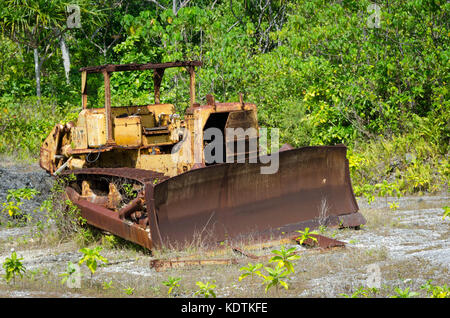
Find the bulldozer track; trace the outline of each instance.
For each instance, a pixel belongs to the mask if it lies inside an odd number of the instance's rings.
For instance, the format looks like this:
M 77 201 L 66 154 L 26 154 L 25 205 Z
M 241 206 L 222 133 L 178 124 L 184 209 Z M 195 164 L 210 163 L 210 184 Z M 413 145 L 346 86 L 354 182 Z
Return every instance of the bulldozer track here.
M 71 201 L 80 208 L 82 216 L 86 219 L 89 224 L 102 229 L 106 229 L 112 233 L 138 244 L 146 248 L 151 249 L 155 243 L 160 244 L 159 231 L 153 200 L 153 192 L 154 186 L 158 183 L 168 179 L 164 174 L 154 171 L 132 168 L 85 168 L 83 169 L 63 171 L 60 175 L 65 176 L 74 174 L 77 178 L 84 176 L 95 176 L 98 180 L 100 176 L 114 177 L 136 181 L 144 186 L 137 197 L 142 197 L 144 209 L 146 216 L 141 223 L 138 221 L 134 223 L 124 217 L 129 215 L 134 209 L 130 205 L 137 203 L 136 200 L 130 201 L 127 206 L 116 212 L 103 206 L 97 204 L 84 199 L 80 195 L 73 187 L 67 187 L 66 192 Z

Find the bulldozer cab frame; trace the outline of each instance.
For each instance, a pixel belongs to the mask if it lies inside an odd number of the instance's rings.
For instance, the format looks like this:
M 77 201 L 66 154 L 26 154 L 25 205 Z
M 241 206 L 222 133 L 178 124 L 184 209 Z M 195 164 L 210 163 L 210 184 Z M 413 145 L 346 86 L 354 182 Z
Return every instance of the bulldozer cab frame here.
M 202 66 L 202 61 L 182 61 L 180 62 L 156 63 L 134 64 L 109 64 L 91 67 L 80 68 L 81 76 L 82 109 L 87 109 L 87 74 L 94 73 L 102 73 L 104 80 L 105 102 L 106 127 L 107 145 L 114 145 L 115 143 L 112 131 L 113 131 L 113 121 L 111 109 L 111 101 L 110 78 L 112 72 L 135 71 L 153 70 L 154 94 L 154 104 L 160 104 L 160 90 L 162 79 L 166 68 L 183 67 L 188 68 L 190 76 L 190 106 L 193 107 L 195 103 L 195 66 Z

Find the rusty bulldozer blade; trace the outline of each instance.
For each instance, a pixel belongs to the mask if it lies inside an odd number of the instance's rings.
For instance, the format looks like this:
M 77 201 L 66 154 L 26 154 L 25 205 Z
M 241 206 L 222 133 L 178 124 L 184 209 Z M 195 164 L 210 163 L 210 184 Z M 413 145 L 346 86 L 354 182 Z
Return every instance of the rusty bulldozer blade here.
M 260 174 L 260 164 L 245 163 L 241 164 L 220 164 L 190 171 L 166 180 L 156 185 L 154 191 L 154 201 L 160 235 L 165 243 L 170 243 L 189 241 L 197 235 L 202 235 L 216 241 L 239 237 L 244 234 L 259 235 L 289 232 L 308 227 L 317 227 L 321 224 L 328 225 L 357 226 L 366 223 L 359 211 L 351 186 L 345 146 L 323 146 L 321 147 L 308 147 L 280 152 L 279 157 L 280 162 L 278 172 L 274 174 Z
M 279 234 L 293 232 L 306 227 L 315 228 L 320 225 L 349 227 L 358 226 L 365 223 L 365 219 L 358 211 L 358 206 L 354 197 L 350 181 L 345 146 L 320 146 L 287 150 L 279 153 L 279 172 L 272 174 L 260 174 L 261 163 L 220 164 L 192 170 L 174 177 L 165 179 L 162 175 L 148 171 L 128 168 L 86 169 L 75 171 L 76 175 L 112 175 L 131 178 L 144 185 L 144 204 L 140 196 L 117 212 L 84 199 L 71 188 L 66 189 L 69 197 L 81 210 L 88 223 L 150 249 L 164 245 L 175 246 L 183 246 L 197 239 L 212 243 L 248 237 L 256 239 L 272 237 Z M 124 215 L 144 205 L 148 216 L 146 220 L 148 225 L 146 229 L 124 218 Z M 163 180 L 154 184 L 155 177 Z

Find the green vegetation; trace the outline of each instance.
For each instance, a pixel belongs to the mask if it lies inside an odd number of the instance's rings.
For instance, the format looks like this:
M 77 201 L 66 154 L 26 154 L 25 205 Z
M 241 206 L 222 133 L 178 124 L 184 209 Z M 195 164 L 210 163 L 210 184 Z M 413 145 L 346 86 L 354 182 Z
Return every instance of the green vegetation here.
M 108 261 L 106 258 L 100 255 L 100 251 L 102 250 L 102 246 L 97 246 L 92 249 L 88 248 L 84 248 L 80 249 L 80 252 L 83 253 L 83 257 L 79 260 L 79 265 L 82 265 L 84 262 L 90 271 L 91 275 L 91 280 L 92 282 L 92 277 L 95 273 L 97 269 L 99 261 L 100 262 L 107 263 Z
M 272 250 L 272 253 L 277 255 L 272 257 L 269 261 L 270 263 L 275 262 L 279 265 L 280 268 L 285 268 L 288 272 L 293 273 L 295 272 L 292 262 L 292 261 L 300 259 L 300 256 L 295 254 L 296 249 L 295 247 L 288 249 L 285 248 L 285 246 L 281 246 L 280 250 Z
M 26 160 L 36 160 L 40 145 L 55 123 L 74 120 L 81 107 L 79 67 L 112 63 L 162 62 L 191 59 L 202 60 L 205 65 L 198 71 L 197 82 L 198 95 L 203 103 L 206 94 L 213 93 L 220 101 L 237 101 L 241 91 L 246 101 L 258 104 L 260 126 L 279 128 L 281 141 L 300 146 L 345 143 L 349 148 L 348 155 L 352 180 L 356 193 L 364 196 L 371 202 L 374 195 L 389 196 L 380 185 L 392 185 L 399 189 L 392 194 L 433 192 L 447 189 L 449 178 L 448 146 L 450 133 L 449 114 L 449 2 L 405 0 L 392 2 L 377 2 L 380 9 L 380 25 L 369 24 L 374 14 L 368 11 L 370 0 L 329 2 L 324 0 L 272 1 L 266 6 L 258 5 L 258 0 L 240 1 L 183 1 L 173 7 L 170 0 L 144 1 L 132 0 L 123 5 L 117 0 L 104 2 L 78 1 L 81 13 L 81 28 L 67 28 L 67 13 L 64 2 L 53 0 L 45 2 L 36 0 L 19 1 L 1 0 L 0 5 L 2 31 L 0 45 L 0 152 Z M 114 73 L 111 79 L 112 105 L 152 103 L 152 71 L 138 73 Z M 188 106 L 188 75 L 185 70 L 171 69 L 166 72 L 162 87 L 161 101 L 174 104 L 180 112 Z M 93 106 L 102 106 L 102 77 L 88 78 L 89 103 Z
M 7 201 L 2 204 L 3 206 L 2 212 L 8 213 L 7 214 L 11 217 L 15 217 L 19 216 L 21 211 L 20 206 L 22 204 L 21 202 Z
M 288 284 L 284 279 L 292 272 L 285 268 L 283 266 L 281 263 L 278 263 L 275 268 L 265 267 L 266 272 L 267 270 L 267 275 L 262 274 L 261 276 L 264 278 L 263 284 L 265 284 L 265 292 L 267 293 L 270 288 L 275 287 L 278 295 L 279 286 L 286 288 L 284 289 L 288 289 Z
M 126 295 L 133 295 L 133 294 L 135 290 L 135 289 L 136 288 L 128 287 L 124 289 L 123 290 Z
M 296 249 L 295 247 L 287 249 L 285 246 L 281 246 L 279 250 L 272 250 L 273 257 L 270 258 L 269 263 L 276 263 L 275 267 L 265 266 L 264 267 L 265 273 L 260 270 L 263 266 L 261 263 L 255 264 L 250 263 L 246 266 L 240 268 L 240 271 L 244 271 L 244 273 L 240 275 L 238 280 L 240 281 L 249 276 L 251 277 L 251 281 L 253 282 L 253 277 L 257 276 L 263 279 L 262 284 L 265 285 L 265 290 L 266 294 L 272 287 L 275 287 L 278 296 L 279 293 L 279 287 L 281 286 L 288 290 L 288 284 L 286 280 L 290 278 L 288 276 L 295 273 L 293 261 L 300 259 L 300 256 L 295 254 Z
M 378 289 L 376 288 L 365 288 L 362 286 L 360 286 L 354 293 L 350 295 L 342 293 L 338 295 L 345 297 L 346 298 L 360 298 L 362 297 L 367 298 L 371 296 L 372 295 L 376 295 L 378 291 Z
M 88 225 L 86 221 L 81 215 L 79 208 L 72 203 L 66 196 L 64 190 L 67 185 L 75 180 L 75 176 L 72 174 L 65 176 L 59 176 L 53 184 L 49 197 L 42 202 L 40 209 L 43 214 L 47 216 L 46 222 L 40 224 L 42 231 L 51 227 L 53 231 L 47 231 L 46 235 L 53 235 L 57 240 L 62 241 L 73 240 L 81 247 L 83 247 L 100 240 L 99 230 Z M 115 239 L 111 237 L 103 238 L 105 245 L 111 245 L 115 244 Z M 43 233 L 36 233 L 42 238 Z
M 425 290 L 426 294 L 425 296 L 418 292 L 410 290 L 410 286 L 404 289 L 396 286 L 391 287 L 383 285 L 383 289 L 387 292 L 390 290 L 394 292 L 393 296 L 388 294 L 384 297 L 397 298 L 430 297 L 431 298 L 450 298 L 450 288 L 446 284 L 442 286 L 434 285 L 432 284 L 432 280 L 428 280 L 425 284 L 420 287 L 423 290 Z M 361 286 L 351 294 L 340 293 L 339 295 L 346 298 L 361 298 L 382 297 L 380 294 L 382 290 L 375 288 L 366 288 Z
M 254 265 L 255 264 L 248 263 L 248 265 L 240 268 L 240 271 L 244 271 L 244 273 L 239 276 L 239 281 L 241 281 L 246 277 L 250 276 L 251 280 L 253 281 L 254 276 L 257 275 L 261 275 L 260 269 L 262 268 L 263 264 L 259 263 Z
M 318 234 L 318 232 L 316 231 L 310 231 L 309 227 L 306 227 L 303 232 L 302 230 L 295 231 L 301 234 L 297 239 L 301 245 L 307 240 L 309 239 L 315 242 L 317 242 L 317 238 L 311 235 L 314 234 Z
M 397 287 L 393 290 L 396 292 L 396 295 L 391 296 L 391 298 L 411 298 L 419 295 L 419 293 L 410 291 L 410 289 L 409 287 L 402 290 L 401 288 Z
M 61 284 L 65 284 L 68 280 L 73 283 L 74 283 L 76 278 L 74 277 L 74 273 L 75 275 L 77 269 L 75 265 L 71 262 L 69 261 L 67 265 L 67 268 L 65 273 L 60 274 L 61 277 L 63 277 L 61 281 Z
M 450 286 L 445 285 L 441 286 L 437 286 L 432 284 L 432 280 L 428 280 L 425 284 L 421 286 L 421 289 L 424 289 L 431 298 L 450 298 Z
M 11 219 L 16 221 L 17 226 L 24 223 L 20 221 L 23 221 L 25 222 L 32 217 L 24 214 L 20 207 L 23 203 L 23 200 L 29 200 L 40 193 L 36 190 L 31 188 L 21 188 L 19 189 L 9 189 L 7 193 L 8 193 L 6 197 L 6 202 L 2 202 L 2 208 L 1 212 L 7 214 L 9 217 L 8 224 L 12 224 Z
M 443 207 L 443 209 L 444 211 L 442 219 L 445 220 L 446 217 L 450 215 L 450 207 L 447 206 Z
M 370 26 L 369 0 L 355 1 L 296 0 L 272 1 L 266 6 L 260 6 L 258 0 L 236 1 L 184 1 L 158 0 L 152 1 L 130 0 L 126 4 L 118 0 L 99 2 L 81 0 L 77 2 L 81 9 L 81 28 L 67 29 L 67 9 L 61 0 L 0 0 L 0 132 L 0 154 L 26 161 L 37 161 L 41 143 L 56 123 L 75 121 L 81 108 L 79 67 L 111 63 L 128 63 L 165 62 L 180 60 L 201 60 L 205 65 L 196 73 L 198 100 L 204 103 L 206 94 L 213 93 L 218 101 L 238 101 L 241 92 L 245 101 L 257 103 L 260 126 L 280 129 L 280 143 L 291 143 L 294 147 L 343 143 L 348 146 L 349 167 L 355 194 L 373 202 L 376 196 L 385 198 L 386 207 L 396 210 L 400 204 L 388 198 L 448 190 L 450 167 L 448 154 L 450 138 L 449 65 L 449 2 L 408 0 L 392 1 L 377 1 L 381 14 L 379 27 Z M 48 223 L 40 220 L 32 237 L 61 243 L 75 237 L 78 244 L 84 247 L 99 239 L 97 233 L 87 225 L 78 208 L 62 197 L 65 185 L 74 180 L 70 176 L 59 179 L 50 198 L 41 205 L 49 217 Z M 266 291 L 290 287 L 289 277 L 294 273 L 294 261 L 298 259 L 293 250 L 282 246 L 266 266 L 261 263 L 240 267 L 239 281 L 250 282 L 257 278 Z M 115 73 L 111 77 L 112 106 L 153 103 L 152 71 Z M 182 115 L 189 102 L 188 71 L 180 69 L 167 69 L 161 89 L 162 102 L 173 103 Z M 30 189 L 14 189 L 8 193 L 0 214 L 9 221 L 21 219 L 23 202 L 37 193 Z M 103 77 L 90 76 L 88 80 L 89 106 L 103 107 Z M 3 264 L 8 282 L 23 275 L 25 269 L 15 252 Z M 93 277 L 99 262 L 107 262 L 99 253 L 101 248 L 85 248 L 81 264 L 85 263 Z M 447 285 L 436 286 L 427 281 L 422 290 L 430 297 L 449 297 Z M 196 296 L 215 297 L 215 283 L 197 281 Z M 114 289 L 110 280 L 99 287 L 104 291 L 140 295 L 146 294 L 125 285 Z M 110 234 L 102 237 L 102 245 L 108 248 L 129 244 Z M 29 284 L 36 286 L 35 280 L 48 282 L 54 273 L 30 272 Z M 168 296 L 179 286 L 179 277 L 163 277 Z M 361 287 L 348 297 L 378 296 L 377 292 Z M 395 296 L 412 297 L 417 291 L 397 288 Z M 130 198 L 137 195 L 130 183 L 123 189 Z M 50 225 L 56 227 L 56 234 L 44 233 Z M 447 221 L 450 209 L 444 207 L 442 219 Z M 309 229 L 304 230 L 300 239 L 311 238 Z M 322 224 L 320 234 L 328 230 Z M 18 244 L 28 244 L 24 237 Z M 373 250 L 366 253 L 373 258 Z M 61 276 L 56 283 L 60 287 Z
M 193 294 L 196 295 L 200 295 L 204 297 L 204 298 L 208 298 L 213 297 L 211 298 L 216 298 L 215 290 L 216 286 L 214 283 L 214 280 L 212 283 L 208 282 L 204 283 L 200 281 L 196 282 L 196 284 L 198 286 L 198 290 Z
M 104 290 L 107 290 L 113 288 L 112 284 L 114 283 L 111 281 L 107 282 L 103 282 L 102 286 Z
M 126 195 L 130 198 L 135 198 L 137 194 L 133 188 L 133 186 L 134 185 L 125 183 L 125 184 L 122 185 L 123 190 L 124 190 Z
M 23 272 L 24 274 L 26 270 L 22 263 L 23 258 L 18 258 L 16 253 L 17 252 L 13 251 L 10 258 L 6 258 L 4 264 L 3 262 L 3 267 L 5 271 L 5 273 L 4 277 L 7 283 L 9 283 L 12 278 L 14 285 L 16 276 L 23 277 Z
M 180 283 L 181 278 L 177 277 L 175 277 L 169 276 L 167 280 L 162 282 L 163 284 L 169 288 L 167 294 L 168 295 L 170 296 L 171 292 L 172 294 L 173 289 L 180 287 L 179 281 Z

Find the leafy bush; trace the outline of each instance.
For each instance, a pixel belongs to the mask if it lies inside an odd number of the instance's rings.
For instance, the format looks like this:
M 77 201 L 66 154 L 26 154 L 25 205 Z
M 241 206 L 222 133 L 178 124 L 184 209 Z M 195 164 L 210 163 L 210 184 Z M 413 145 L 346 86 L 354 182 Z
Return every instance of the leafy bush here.
M 180 283 L 181 278 L 177 277 L 175 277 L 169 276 L 167 280 L 162 282 L 163 284 L 169 288 L 167 293 L 170 297 L 170 295 L 174 289 L 180 287 L 179 281 Z
M 450 298 L 450 286 L 445 285 L 441 286 L 437 286 L 432 284 L 432 280 L 428 280 L 425 284 L 421 286 L 421 289 L 424 289 L 431 298 Z
M 409 287 L 403 290 L 401 288 L 397 287 L 393 290 L 396 292 L 396 295 L 391 296 L 391 298 L 410 298 L 420 295 L 416 292 L 412 292 Z
M 10 258 L 6 258 L 4 264 L 3 262 L 3 267 L 5 271 L 5 276 L 4 276 L 7 283 L 9 283 L 12 278 L 14 285 L 15 283 L 15 277 L 18 276 L 22 278 L 26 270 L 22 263 L 23 258 L 18 258 L 16 253 L 17 252 L 13 251 Z
M 346 298 L 359 298 L 363 297 L 368 298 L 371 294 L 375 294 L 379 291 L 378 290 L 377 288 L 365 288 L 362 286 L 360 286 L 357 290 L 350 295 L 342 293 L 338 295 L 345 297 Z
M 211 297 L 216 298 L 215 290 L 216 286 L 215 284 L 208 282 L 204 283 L 200 281 L 196 282 L 196 286 L 197 285 L 199 289 L 193 294 L 196 295 L 201 295 L 205 298 L 207 298 Z
M 316 237 L 312 236 L 312 234 L 318 234 L 318 232 L 316 231 L 310 231 L 309 227 L 306 227 L 303 232 L 302 230 L 295 231 L 301 234 L 297 239 L 301 245 L 307 240 L 309 239 L 315 242 L 317 242 L 318 241 Z
M 285 246 L 281 246 L 280 250 L 272 250 L 272 253 L 277 255 L 272 257 L 269 261 L 270 262 L 275 262 L 282 267 L 287 269 L 288 272 L 293 273 L 295 272 L 292 262 L 292 261 L 300 259 L 300 256 L 295 254 L 296 249 L 295 247 L 288 249 L 285 248 Z
M 74 119 L 74 111 L 75 107 L 70 105 L 57 105 L 55 101 L 48 98 L 44 98 L 38 103 L 36 98 L 31 97 L 17 100 L 10 98 L 0 98 L 0 130 L 3 134 L 0 134 L 0 153 L 5 153 L 13 156 L 18 159 L 28 161 L 34 160 L 39 156 L 41 144 L 56 123 L 62 122 L 64 123 Z
M 66 199 L 65 188 L 67 186 L 72 182 L 76 180 L 75 176 L 73 175 L 60 176 L 55 180 L 49 196 L 41 205 L 41 211 L 47 213 L 47 221 L 53 224 L 56 228 L 56 232 L 59 239 L 60 240 L 74 239 L 79 246 L 85 246 L 98 240 L 100 236 L 100 231 L 97 229 L 88 225 L 86 220 L 81 215 L 80 209 L 76 206 L 68 199 Z M 107 245 L 114 242 L 105 240 Z
M 277 263 L 276 267 L 275 268 L 265 267 L 266 272 L 267 270 L 267 275 L 262 274 L 261 276 L 264 278 L 263 284 L 265 284 L 265 292 L 267 293 L 270 288 L 275 287 L 278 294 L 279 286 L 285 287 L 283 288 L 288 289 L 288 283 L 283 279 L 293 272 L 291 272 L 280 263 Z
M 253 280 L 253 277 L 256 275 L 261 275 L 260 269 L 262 268 L 263 264 L 259 263 L 254 265 L 255 264 L 248 263 L 248 265 L 240 268 L 240 271 L 244 271 L 244 273 L 239 276 L 239 281 L 241 281 L 246 277 L 250 276 L 251 280 Z
M 80 252 L 84 254 L 83 255 L 81 259 L 79 261 L 79 265 L 81 265 L 85 263 L 91 273 L 91 280 L 97 269 L 99 262 L 107 263 L 108 261 L 107 259 L 100 255 L 100 251 L 102 250 L 102 247 L 98 246 L 92 249 L 88 248 L 84 248 L 80 249 Z
M 8 189 L 6 199 L 7 201 L 2 203 L 3 209 L 2 207 L 2 212 L 6 213 L 9 217 L 16 220 L 18 219 L 20 221 L 16 224 L 21 224 L 23 217 L 26 222 L 30 217 L 25 218 L 23 212 L 20 207 L 23 203 L 23 200 L 29 200 L 39 193 L 36 189 L 30 188 L 21 188 L 19 189 Z
M 444 221 L 446 217 L 450 215 L 450 207 L 446 206 L 444 207 L 443 208 L 444 212 L 442 218 Z
M 67 267 L 66 272 L 63 273 L 59 275 L 59 276 L 63 277 L 61 281 L 61 284 L 65 284 L 68 281 L 72 283 L 76 283 L 76 279 L 75 275 L 77 270 L 77 267 L 73 263 L 69 261 L 67 265 Z

